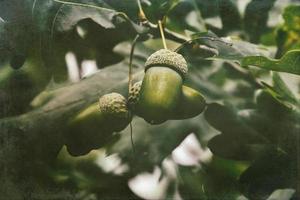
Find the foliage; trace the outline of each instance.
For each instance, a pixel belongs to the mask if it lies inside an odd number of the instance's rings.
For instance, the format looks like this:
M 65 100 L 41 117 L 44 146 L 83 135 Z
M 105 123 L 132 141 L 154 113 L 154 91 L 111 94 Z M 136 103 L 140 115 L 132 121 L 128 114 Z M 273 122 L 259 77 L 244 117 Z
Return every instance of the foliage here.
M 2 0 L 0 4 L 0 190 L 3 199 L 142 199 L 247 199 L 300 199 L 299 186 L 300 104 L 299 100 L 300 82 L 300 27 L 300 6 L 291 0 L 283 1 L 270 0 L 264 1 L 253 0 L 242 7 L 245 1 L 219 0 L 176 0 L 172 1 L 160 0 L 123 1 L 119 0 L 42 0 Z M 105 133 L 98 125 L 83 124 L 79 131 L 86 130 L 87 134 L 96 133 L 93 138 L 77 138 L 79 142 L 88 143 L 96 149 L 83 156 L 72 157 L 64 146 L 76 130 L 70 129 L 70 120 L 79 113 L 98 100 L 100 96 L 110 92 L 118 92 L 126 96 L 128 89 L 128 66 L 133 55 L 133 81 L 142 80 L 144 63 L 151 53 L 163 47 L 157 20 L 163 21 L 168 48 L 176 50 L 186 58 L 190 70 L 184 84 L 201 92 L 207 100 L 207 107 L 204 113 L 194 118 L 182 120 L 171 120 L 159 125 L 151 125 L 135 115 L 132 122 L 133 146 L 130 141 L 131 126 L 118 133 Z M 91 75 L 85 75 L 85 61 L 93 61 L 98 69 Z M 75 80 L 71 78 L 72 72 L 67 55 L 73 55 L 77 68 Z M 153 177 L 152 185 L 139 190 L 140 178 L 146 185 L 148 176 Z M 282 17 L 283 21 L 272 22 L 270 16 Z M 131 56 L 131 49 L 135 40 L 135 48 Z M 140 19 L 142 11 L 147 19 Z M 193 142 L 185 145 L 191 137 Z M 178 156 L 181 150 L 184 156 Z

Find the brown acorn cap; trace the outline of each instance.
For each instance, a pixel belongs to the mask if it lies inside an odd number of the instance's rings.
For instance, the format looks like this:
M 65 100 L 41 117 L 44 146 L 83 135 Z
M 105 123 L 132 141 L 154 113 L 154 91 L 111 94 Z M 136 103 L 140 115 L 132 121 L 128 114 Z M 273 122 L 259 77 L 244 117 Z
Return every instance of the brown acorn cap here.
M 183 56 L 182 55 L 167 49 L 162 49 L 155 52 L 151 55 L 148 58 L 145 64 L 145 73 L 150 67 L 161 66 L 165 66 L 170 68 L 176 71 L 184 78 L 188 71 L 187 63 Z
M 109 117 L 116 118 L 128 118 L 129 116 L 129 112 L 127 108 L 126 101 L 125 96 L 124 98 L 121 94 L 115 93 L 112 93 L 104 95 L 103 96 L 99 98 L 99 104 L 100 110 L 101 112 Z

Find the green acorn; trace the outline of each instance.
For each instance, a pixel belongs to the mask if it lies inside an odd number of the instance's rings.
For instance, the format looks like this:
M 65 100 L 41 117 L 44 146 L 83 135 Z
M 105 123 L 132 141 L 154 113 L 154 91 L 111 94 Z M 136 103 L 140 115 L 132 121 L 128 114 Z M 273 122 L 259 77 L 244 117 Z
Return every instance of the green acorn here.
M 170 119 L 186 119 L 194 117 L 198 115 L 203 112 L 206 106 L 206 102 L 205 99 L 201 93 L 194 89 L 183 85 L 182 88 L 182 97 L 178 106 L 175 110 Z
M 126 104 L 126 99 L 121 95 L 117 93 L 111 93 L 102 96 L 99 100 L 99 102 L 93 104 L 84 109 L 69 121 L 68 126 L 68 132 L 66 138 L 66 142 L 67 148 L 70 154 L 75 156 L 82 155 L 86 154 L 93 149 L 97 149 L 104 145 L 108 142 L 114 137 L 113 133 L 120 131 L 127 127 L 131 120 L 131 116 Z
M 189 87 L 183 85 L 182 88 L 182 94 L 178 105 L 171 113 L 169 117 L 168 115 L 168 119 L 185 119 L 194 117 L 203 112 L 206 106 L 206 102 L 205 99 L 201 93 Z M 139 99 L 139 92 L 141 88 L 141 81 L 134 84 L 129 93 L 128 102 L 130 108 L 133 112 L 139 116 L 144 116 L 144 115 L 141 110 L 138 103 Z
M 181 97 L 181 93 L 182 85 L 184 78 L 188 70 L 186 61 L 181 55 L 175 52 L 169 50 L 163 49 L 152 54 L 147 60 L 145 64 L 145 75 L 141 87 L 138 104 L 139 111 L 144 119 L 148 122 L 152 124 L 158 124 L 166 121 L 178 105 Z

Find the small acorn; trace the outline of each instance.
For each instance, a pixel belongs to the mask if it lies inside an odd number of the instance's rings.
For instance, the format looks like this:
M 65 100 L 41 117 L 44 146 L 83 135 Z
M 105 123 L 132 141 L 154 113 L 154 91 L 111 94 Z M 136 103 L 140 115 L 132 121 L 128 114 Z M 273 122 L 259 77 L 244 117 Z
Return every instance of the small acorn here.
M 138 106 L 140 113 L 142 113 L 142 117 L 148 122 L 152 124 L 158 124 L 163 122 L 167 120 L 171 114 L 178 105 L 181 97 L 181 93 L 182 85 L 184 78 L 188 70 L 186 62 L 182 55 L 172 51 L 166 49 L 162 49 L 152 54 L 147 60 L 145 64 L 145 74 L 144 78 L 142 82 L 141 89 L 139 97 Z
M 171 113 L 169 117 L 168 115 L 168 119 L 185 119 L 194 117 L 203 112 L 206 106 L 206 102 L 205 99 L 201 93 L 194 89 L 183 85 L 182 88 L 182 94 L 178 105 Z M 141 81 L 135 83 L 130 90 L 128 99 L 128 103 L 132 111 L 139 116 L 143 116 L 144 114 L 142 113 L 138 103 L 139 99 L 139 92 L 141 88 Z
M 104 95 L 103 96 L 99 98 L 99 107 L 100 111 L 108 122 L 112 127 L 113 131 L 120 131 L 124 129 L 128 125 L 131 120 L 130 113 L 127 107 L 126 100 L 121 94 L 115 93 L 112 93 Z
M 120 131 L 127 127 L 131 120 L 131 116 L 126 104 L 126 99 L 121 95 L 117 93 L 111 93 L 102 96 L 99 100 L 99 102 L 93 104 L 84 109 L 69 121 L 68 126 L 68 131 L 66 137 L 66 142 L 67 148 L 70 154 L 75 156 L 82 155 L 86 154 L 93 149 L 99 148 L 113 138 L 113 133 Z

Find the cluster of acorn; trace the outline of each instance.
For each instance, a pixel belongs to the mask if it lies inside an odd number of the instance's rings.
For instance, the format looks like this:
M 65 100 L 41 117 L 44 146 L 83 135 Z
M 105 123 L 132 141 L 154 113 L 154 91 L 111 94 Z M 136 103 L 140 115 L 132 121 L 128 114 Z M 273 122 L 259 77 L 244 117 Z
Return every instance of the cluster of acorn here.
M 92 132 L 95 126 L 103 128 L 103 132 L 100 137 L 103 138 L 103 133 L 111 134 L 111 133 L 120 131 L 127 127 L 131 120 L 133 114 L 141 117 L 151 124 L 159 124 L 171 119 L 185 119 L 194 117 L 203 112 L 206 105 L 204 97 L 197 91 L 189 87 L 183 85 L 184 80 L 188 70 L 186 62 L 182 55 L 166 49 L 162 49 L 152 54 L 147 60 L 145 64 L 145 75 L 142 81 L 136 83 L 130 88 L 128 100 L 120 94 L 116 93 L 107 94 L 100 97 L 99 102 L 89 107 L 77 115 L 70 123 L 71 133 L 78 132 L 82 134 L 76 135 L 72 134 L 67 143 L 68 151 L 73 155 L 81 155 L 87 153 L 92 149 L 97 148 L 99 141 L 96 134 Z M 88 126 L 90 131 L 80 129 Z M 85 126 L 80 125 L 85 124 Z

